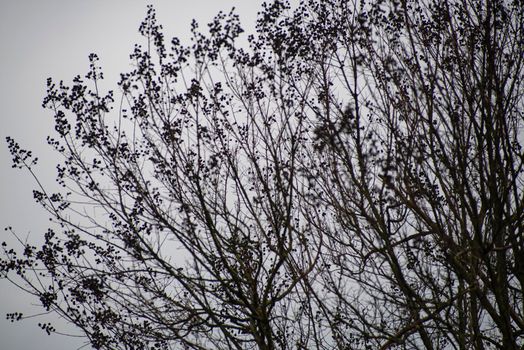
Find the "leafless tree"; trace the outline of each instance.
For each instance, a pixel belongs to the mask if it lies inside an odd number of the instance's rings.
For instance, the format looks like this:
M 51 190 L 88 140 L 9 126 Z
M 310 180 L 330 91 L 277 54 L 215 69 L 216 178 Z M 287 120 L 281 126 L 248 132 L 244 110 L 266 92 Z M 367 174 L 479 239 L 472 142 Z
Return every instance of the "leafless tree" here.
M 315 87 L 324 104 L 316 110 L 326 135 L 318 138 L 323 154 L 311 153 L 307 168 L 315 179 L 317 197 L 329 214 L 315 225 L 326 238 L 319 293 L 332 296 L 319 302 L 330 322 L 340 341 L 352 347 L 368 344 L 371 348 L 482 349 L 518 349 L 524 345 L 523 272 L 524 253 L 523 134 L 523 107 L 524 11 L 521 2 L 497 1 L 460 1 L 388 2 L 364 3 L 331 2 L 316 13 L 318 43 L 323 37 L 329 47 L 315 64 Z
M 493 349 L 518 349 L 524 346 L 524 224 L 523 116 L 524 4 L 519 1 L 370 1 L 308 0 L 293 8 L 281 0 L 263 5 L 249 49 L 236 46 L 242 30 L 235 13 L 217 15 L 205 35 L 193 24 L 193 45 L 185 46 L 174 38 L 168 51 L 152 7 L 140 28 L 145 44 L 134 48 L 132 71 L 122 75 L 118 93 L 99 91 L 101 72 L 94 54 L 86 78 L 76 77 L 71 86 L 49 80 L 44 106 L 54 111 L 56 135 L 47 140 L 63 157 L 56 180 L 62 189 L 55 194 L 40 186 L 33 194 L 55 221 L 38 248 L 25 241 L 21 252 L 6 246 L 0 264 L 3 276 L 38 297 L 45 309 L 60 314 L 84 332 L 90 344 L 96 349 Z M 28 169 L 38 182 L 33 155 L 8 137 L 15 167 Z M 51 324 L 40 325 L 47 333 L 54 332 Z M 23 319 L 17 312 L 7 317 Z

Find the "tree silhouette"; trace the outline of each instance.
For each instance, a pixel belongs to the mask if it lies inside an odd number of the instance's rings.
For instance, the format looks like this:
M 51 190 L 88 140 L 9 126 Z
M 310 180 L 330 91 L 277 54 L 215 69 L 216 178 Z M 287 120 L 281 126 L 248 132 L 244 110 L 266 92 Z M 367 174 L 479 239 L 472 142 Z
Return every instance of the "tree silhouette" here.
M 71 86 L 49 80 L 44 106 L 54 112 L 56 135 L 46 140 L 64 159 L 57 167 L 60 192 L 50 193 L 40 186 L 33 197 L 50 213 L 54 223 L 39 248 L 25 242 L 20 252 L 5 246 L 0 268 L 4 276 L 40 298 L 43 308 L 59 314 L 83 331 L 95 349 L 519 349 L 524 346 L 524 193 L 523 113 L 524 5 L 521 1 L 330 1 L 308 0 L 293 8 L 281 0 L 262 5 L 255 35 L 249 36 L 249 47 L 238 47 L 237 40 L 242 31 L 235 13 L 219 13 L 204 35 L 193 22 L 193 43 L 187 47 L 174 38 L 168 48 L 151 6 L 139 30 L 146 44 L 134 46 L 132 71 L 121 75 L 118 94 L 101 92 L 97 86 L 103 77 L 94 54 L 86 77 L 75 77 Z M 8 137 L 14 166 L 34 172 L 35 158 Z M 54 331 L 51 324 L 42 324 L 48 334 Z M 17 312 L 7 318 L 23 319 Z

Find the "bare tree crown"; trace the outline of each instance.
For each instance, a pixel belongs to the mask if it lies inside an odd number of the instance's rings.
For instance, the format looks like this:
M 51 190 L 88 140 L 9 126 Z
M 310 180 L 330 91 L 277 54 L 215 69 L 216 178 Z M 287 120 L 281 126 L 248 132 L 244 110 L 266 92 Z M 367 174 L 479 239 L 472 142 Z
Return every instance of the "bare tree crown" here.
M 54 114 L 56 134 L 46 140 L 64 159 L 57 165 L 59 193 L 38 187 L 33 196 L 54 219 L 40 247 L 23 241 L 21 251 L 4 246 L 0 264 L 1 275 L 39 298 L 44 308 L 59 314 L 82 330 L 95 349 L 521 349 L 524 345 L 524 194 L 523 115 L 524 5 L 522 1 L 388 1 L 308 0 L 293 8 L 283 0 L 264 4 L 248 47 L 238 47 L 238 38 L 243 32 L 235 12 L 218 14 L 204 34 L 194 22 L 192 45 L 186 46 L 176 39 L 167 44 L 151 7 L 139 30 L 144 39 L 132 52 L 133 70 L 122 74 L 117 93 L 100 91 L 99 82 L 104 77 L 93 53 L 88 75 L 75 77 L 70 86 L 50 80 L 43 105 Z M 33 154 L 7 138 L 15 167 L 27 169 L 37 178 Z M 17 312 L 7 316 L 15 321 L 25 317 Z M 43 331 L 53 333 L 53 325 L 41 324 Z

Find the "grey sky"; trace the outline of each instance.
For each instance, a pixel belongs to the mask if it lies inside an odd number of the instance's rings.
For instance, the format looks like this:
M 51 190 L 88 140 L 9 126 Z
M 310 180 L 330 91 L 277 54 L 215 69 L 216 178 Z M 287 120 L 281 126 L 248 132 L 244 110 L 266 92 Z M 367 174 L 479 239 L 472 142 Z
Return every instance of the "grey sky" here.
M 146 12 L 146 5 L 152 3 L 157 10 L 157 18 L 164 26 L 166 37 L 178 36 L 184 41 L 188 40 L 190 22 L 194 17 L 204 26 L 220 10 L 228 11 L 235 5 L 246 30 L 251 31 L 261 2 L 257 0 L 150 0 L 0 0 L 0 175 L 0 241 L 9 240 L 2 228 L 10 225 L 22 236 L 35 242 L 47 228 L 47 215 L 32 201 L 32 190 L 36 186 L 28 174 L 10 168 L 10 160 L 5 141 L 5 136 L 12 136 L 25 148 L 33 150 L 40 159 L 38 173 L 45 183 L 53 185 L 55 161 L 45 142 L 45 137 L 53 131 L 51 112 L 41 109 L 41 102 L 45 92 L 45 82 L 48 77 L 69 82 L 76 74 L 85 75 L 88 65 L 88 53 L 98 53 L 109 88 L 114 88 L 120 72 L 129 70 L 129 55 L 135 43 L 141 41 L 137 29 Z M 53 349 L 60 350 L 73 350 L 82 346 L 83 340 L 67 337 L 47 336 L 35 326 L 47 318 L 35 318 L 12 324 L 5 319 L 5 312 L 24 311 L 27 315 L 39 310 L 30 307 L 38 301 L 29 298 L 5 281 L 0 280 L 0 349 L 11 350 Z

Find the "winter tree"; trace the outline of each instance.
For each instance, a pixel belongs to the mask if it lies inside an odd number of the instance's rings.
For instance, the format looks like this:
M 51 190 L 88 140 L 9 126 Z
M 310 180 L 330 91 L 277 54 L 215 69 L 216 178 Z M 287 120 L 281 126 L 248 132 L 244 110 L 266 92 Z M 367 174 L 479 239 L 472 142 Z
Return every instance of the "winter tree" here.
M 186 45 L 175 39 L 167 43 L 151 6 L 139 30 L 143 39 L 131 55 L 133 70 L 122 74 L 116 92 L 99 89 L 102 72 L 93 53 L 88 75 L 75 77 L 70 85 L 49 79 L 44 105 L 54 116 L 56 134 L 46 140 L 63 158 L 57 169 L 58 193 L 39 186 L 33 194 L 53 220 L 40 247 L 24 241 L 20 249 L 5 246 L 0 263 L 1 275 L 38 297 L 44 309 L 58 313 L 81 330 L 95 349 L 521 349 L 524 345 L 524 132 L 524 2 L 515 0 L 339 1 L 306 0 L 295 7 L 278 0 L 263 5 L 248 46 L 238 44 L 242 29 L 235 13 L 220 13 L 204 32 L 194 22 L 192 44 Z M 14 166 L 30 171 L 38 181 L 33 154 L 8 137 Z M 52 334 L 53 326 L 45 323 L 42 328 Z M 12 319 L 22 319 L 25 315 L 11 314 Z

